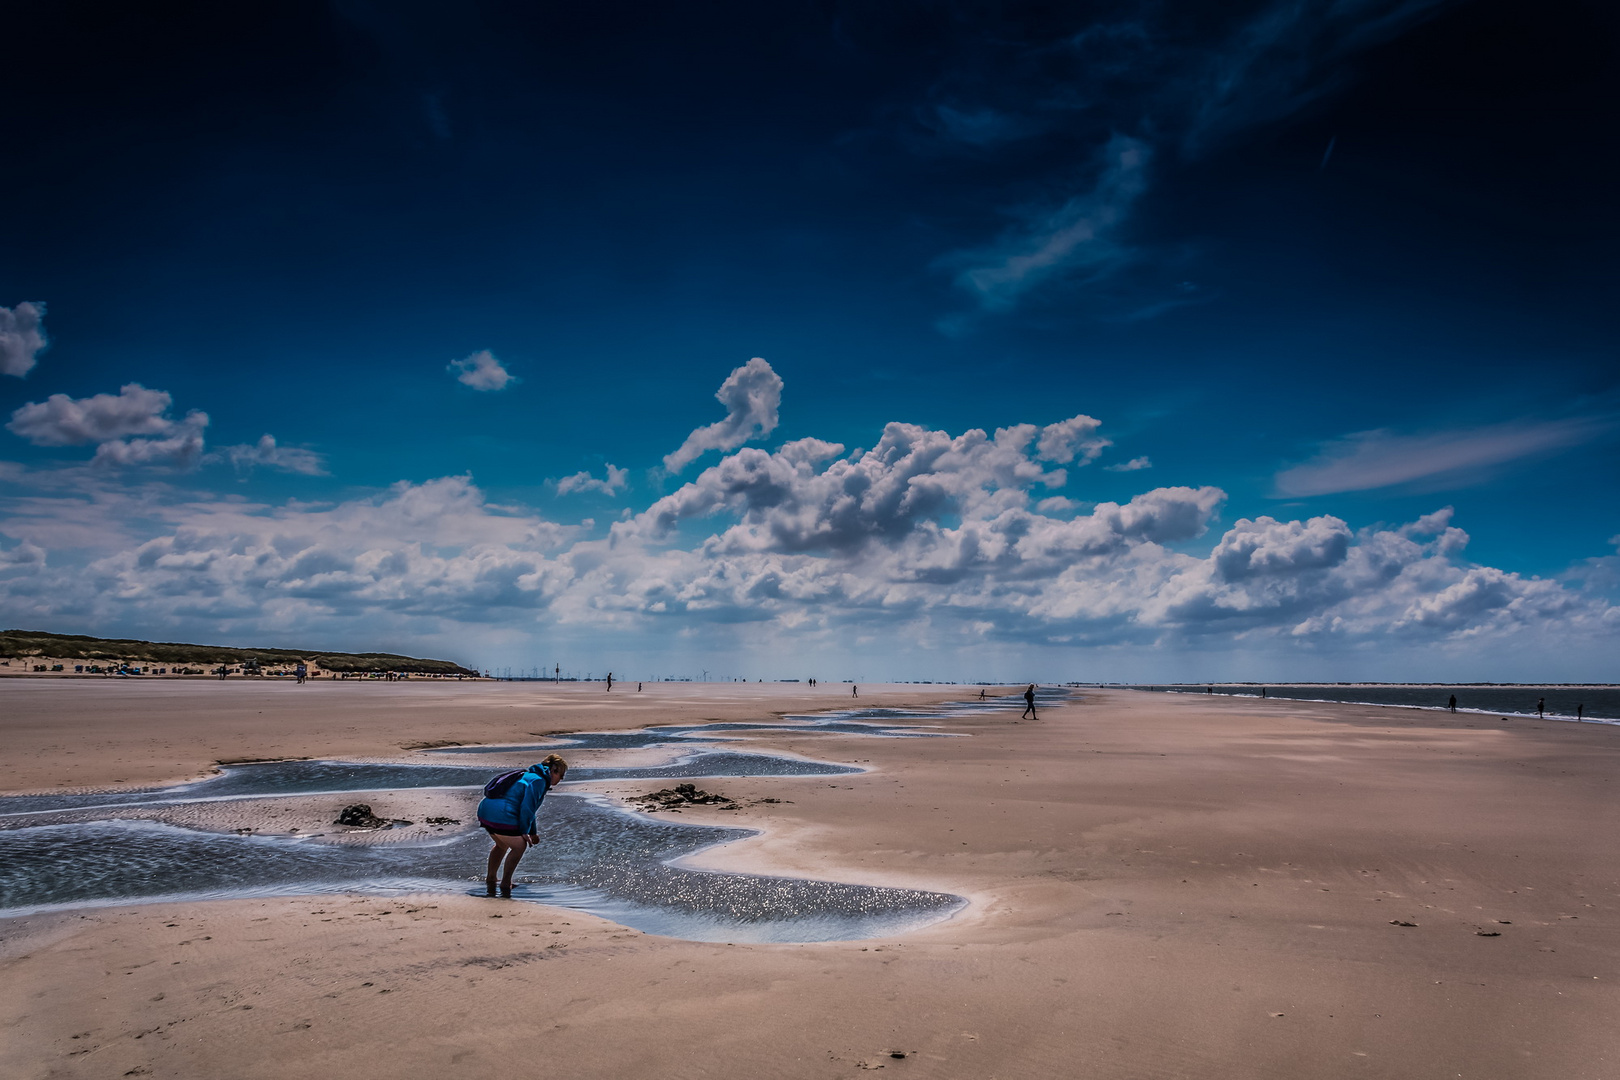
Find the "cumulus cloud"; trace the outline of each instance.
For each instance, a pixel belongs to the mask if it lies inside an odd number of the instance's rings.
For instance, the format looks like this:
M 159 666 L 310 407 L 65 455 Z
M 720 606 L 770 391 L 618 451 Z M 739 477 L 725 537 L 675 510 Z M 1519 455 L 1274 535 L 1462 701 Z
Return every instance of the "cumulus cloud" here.
M 255 444 L 244 444 L 222 447 L 210 455 L 229 462 L 240 471 L 246 472 L 261 466 L 298 474 L 314 476 L 327 475 L 324 460 L 320 454 L 303 448 L 280 446 L 273 435 L 266 433 Z
M 25 404 L 13 412 L 8 429 L 38 446 L 65 446 L 104 442 L 128 437 L 167 434 L 175 424 L 166 415 L 172 403 L 171 395 L 164 391 L 148 390 L 136 382 L 122 387 L 117 395 L 99 394 L 83 399 L 74 399 L 64 394 L 53 394 L 45 401 Z
M 605 477 L 600 479 L 593 477 L 589 471 L 583 471 L 561 479 L 557 483 L 557 491 L 559 495 L 581 492 L 599 492 L 604 495 L 611 496 L 626 487 L 628 482 L 628 470 L 607 463 Z
M 1611 645 L 1620 628 L 1620 611 L 1598 593 L 1467 561 L 1467 536 L 1445 507 L 1398 526 L 1357 529 L 1339 517 L 1242 517 L 1221 528 L 1226 493 L 1215 487 L 1165 486 L 1089 506 L 1055 493 L 1097 429 L 1080 418 L 1057 425 L 1024 424 L 955 433 L 895 421 L 864 451 L 810 437 L 777 448 L 735 447 L 681 486 L 606 529 L 557 525 L 524 508 L 493 505 L 469 477 L 448 477 L 330 504 L 259 504 L 185 492 L 158 479 L 122 483 L 91 470 L 71 490 L 23 471 L 0 490 L 0 533 L 21 544 L 0 551 L 0 581 L 0 610 L 10 622 L 70 616 L 87 623 L 351 634 L 357 626 L 461 641 L 474 632 L 522 638 L 539 626 L 592 635 L 627 634 L 654 652 L 672 631 L 798 643 L 833 642 L 871 655 L 886 641 L 1003 643 L 1015 649 L 1049 645 L 1208 650 L 1232 645 L 1354 655 L 1424 646 L 1515 650 L 1548 634 Z M 582 473 L 559 482 L 559 491 L 622 489 L 628 471 L 609 465 L 604 479 Z M 179 437 L 172 432 L 103 442 L 103 446 Z
M 307 449 L 279 446 L 274 436 L 265 433 L 256 444 L 233 445 L 207 453 L 205 432 L 211 421 L 207 413 L 193 409 L 178 421 L 168 416 L 173 401 L 170 393 L 129 383 L 116 394 L 100 394 L 78 400 L 63 394 L 51 395 L 46 401 L 28 403 L 14 411 L 7 428 L 37 446 L 54 447 L 96 444 L 92 463 L 101 466 L 162 466 L 185 470 L 204 464 L 227 461 L 243 471 L 262 466 L 305 475 L 326 475 L 322 456 Z
M 114 439 L 98 443 L 92 464 L 118 466 L 157 465 L 183 469 L 194 468 L 202 462 L 205 448 L 204 431 L 209 422 L 208 414 L 193 410 L 182 421 L 170 422 L 160 437 Z
M 1113 442 L 1105 438 L 1095 437 L 1095 433 L 1101 425 L 1100 421 L 1083 414 L 1041 429 L 1037 445 L 1039 458 L 1059 464 L 1067 464 L 1079 458 L 1078 464 L 1083 466 L 1095 460 Z
M 783 383 L 765 359 L 756 357 L 734 370 L 723 383 L 715 396 L 728 411 L 724 419 L 693 431 L 679 448 L 664 458 L 664 468 L 675 474 L 708 450 L 732 450 L 751 439 L 768 436 L 776 427 Z
M 1540 422 L 1522 422 L 1420 435 L 1398 435 L 1385 430 L 1360 432 L 1326 444 L 1313 460 L 1276 473 L 1274 481 L 1278 496 L 1297 497 L 1374 489 L 1419 481 L 1458 485 L 1480 476 L 1480 470 L 1530 456 L 1562 450 L 1600 438 L 1614 430 L 1614 421 L 1600 418 L 1579 418 Z
M 1106 471 L 1117 472 L 1133 472 L 1152 468 L 1152 462 L 1148 456 L 1139 456 L 1125 462 L 1104 466 Z
M 0 373 L 20 378 L 25 376 L 36 364 L 38 354 L 49 344 L 43 330 L 45 303 L 24 301 L 13 308 L 0 307 Z
M 38 446 L 64 446 L 98 444 L 93 461 L 103 465 L 161 465 L 179 468 L 194 468 L 202 459 L 208 414 L 194 410 L 178 422 L 166 416 L 173 400 L 167 392 L 150 390 L 137 383 L 126 384 L 117 395 L 101 394 L 78 400 L 63 394 L 52 395 L 45 401 L 25 404 L 13 412 L 8 429 Z
M 490 350 L 485 349 L 476 352 L 460 360 L 454 361 L 447 366 L 447 370 L 456 375 L 457 381 L 477 391 L 498 391 L 519 380 L 508 372 Z

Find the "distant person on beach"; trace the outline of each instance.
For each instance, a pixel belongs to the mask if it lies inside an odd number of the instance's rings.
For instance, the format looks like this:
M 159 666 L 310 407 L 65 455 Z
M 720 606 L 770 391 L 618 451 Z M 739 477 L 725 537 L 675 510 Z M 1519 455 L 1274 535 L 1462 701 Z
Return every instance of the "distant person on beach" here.
M 642 683 L 638 681 L 637 690 L 638 693 L 642 692 Z
M 1030 684 L 1022 696 L 1026 702 L 1026 709 L 1020 718 L 1038 719 L 1036 707 L 1035 684 Z
M 852 684 L 852 697 L 858 697 L 858 685 Z
M 1267 697 L 1267 689 L 1263 686 L 1261 688 L 1260 695 L 1263 699 Z
M 979 695 L 979 700 L 986 700 L 986 689 L 981 688 Z
M 1578 723 L 1583 721 L 1584 704 L 1577 704 L 1577 719 Z
M 1455 713 L 1457 709 L 1457 697 L 1453 694 L 1449 696 L 1448 708 L 1451 713 Z
M 563 780 L 568 767 L 566 761 L 556 754 L 550 754 L 540 763 L 530 766 L 498 796 L 484 798 L 476 809 L 479 822 L 492 839 L 494 846 L 489 854 L 486 881 L 487 896 L 494 897 L 497 893 L 497 871 L 502 870 L 499 887 L 501 897 L 510 898 L 515 870 L 527 848 L 538 844 L 536 820 L 537 812 L 547 792 Z
M 613 677 L 611 671 L 607 673 L 606 680 L 606 688 L 607 692 L 611 692 L 613 683 Z
M 1544 718 L 1544 709 L 1545 699 L 1543 698 L 1539 698 L 1537 708 L 1538 718 Z

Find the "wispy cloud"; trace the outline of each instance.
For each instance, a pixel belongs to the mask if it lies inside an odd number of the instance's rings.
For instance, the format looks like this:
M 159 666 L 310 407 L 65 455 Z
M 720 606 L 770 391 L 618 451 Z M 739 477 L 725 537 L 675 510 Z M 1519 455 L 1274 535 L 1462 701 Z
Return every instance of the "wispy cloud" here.
M 1098 176 L 1090 188 L 990 248 L 957 256 L 957 260 L 971 263 L 956 276 L 958 285 L 975 296 L 986 310 L 999 311 L 1010 310 L 1024 293 L 1057 273 L 1107 272 L 1129 257 L 1113 235 L 1145 188 L 1151 151 L 1143 141 L 1117 134 L 1100 153 Z
M 1152 462 L 1148 456 L 1140 456 L 1125 462 L 1104 466 L 1105 471 L 1118 472 L 1130 472 L 1144 470 L 1152 468 Z
M 1230 37 L 1223 47 L 1208 54 L 1189 82 L 1178 88 L 1192 108 L 1182 138 L 1183 151 L 1195 157 L 1240 132 L 1291 116 L 1340 88 L 1351 75 L 1345 61 L 1355 53 L 1393 38 L 1461 0 L 1285 0 L 1267 7 Z
M 13 308 L 0 307 L 0 373 L 20 378 L 25 376 L 36 364 L 38 355 L 48 343 L 43 330 L 44 302 L 24 302 Z
M 460 360 L 454 361 L 447 365 L 447 370 L 456 375 L 457 381 L 475 390 L 487 392 L 504 390 L 508 385 L 522 380 L 510 374 L 490 350 L 485 349 L 476 352 Z
M 241 472 L 250 472 L 253 468 L 261 466 L 304 475 L 317 476 L 327 475 L 324 460 L 320 454 L 306 449 L 279 445 L 274 436 L 265 433 L 257 443 L 227 446 L 209 455 L 210 460 L 227 460 Z
M 1461 0 L 1275 0 L 1209 43 L 1188 47 L 1184 29 L 1150 16 L 1122 23 L 1102 23 L 1058 40 L 1032 43 L 1013 34 L 989 37 L 990 73 L 975 67 L 947 91 L 948 104 L 934 103 L 917 113 L 936 141 L 979 151 L 1003 142 L 1046 138 L 1088 147 L 1094 163 L 1081 183 L 1051 183 L 1062 195 L 1022 215 L 1028 223 L 991 245 L 947 254 L 937 264 L 959 270 L 955 282 L 989 311 L 1010 311 L 1034 288 L 1063 279 L 1097 285 L 1148 257 L 1124 239 L 1125 228 L 1155 176 L 1171 169 L 1175 160 L 1205 157 L 1251 130 L 1289 118 L 1342 88 L 1352 77 L 1354 55 L 1397 36 Z M 1168 302 L 1132 303 L 1137 318 L 1152 317 L 1188 302 L 1178 295 Z M 962 321 L 946 319 L 940 324 L 947 332 Z
M 1479 470 L 1534 455 L 1562 450 L 1595 440 L 1613 431 L 1616 423 L 1610 418 L 1574 418 L 1551 421 L 1513 423 L 1419 435 L 1398 435 L 1386 430 L 1359 432 L 1325 444 L 1314 459 L 1275 474 L 1275 490 L 1279 497 L 1299 497 L 1382 488 L 1423 480 L 1447 481 L 1457 484 L 1471 482 Z

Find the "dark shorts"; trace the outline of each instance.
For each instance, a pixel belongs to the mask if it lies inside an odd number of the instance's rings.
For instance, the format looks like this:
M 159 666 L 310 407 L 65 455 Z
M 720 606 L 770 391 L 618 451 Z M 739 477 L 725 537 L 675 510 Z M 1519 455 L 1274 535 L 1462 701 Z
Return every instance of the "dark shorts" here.
M 480 818 L 478 823 L 490 833 L 505 836 L 520 836 L 525 835 L 514 825 L 504 825 L 492 823 Z

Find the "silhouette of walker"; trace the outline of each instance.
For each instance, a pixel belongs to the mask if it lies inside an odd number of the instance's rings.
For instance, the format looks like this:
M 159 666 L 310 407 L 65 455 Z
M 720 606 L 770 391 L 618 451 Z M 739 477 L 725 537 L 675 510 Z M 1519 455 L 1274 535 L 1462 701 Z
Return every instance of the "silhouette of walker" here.
M 1023 695 L 1026 704 L 1026 708 L 1020 718 L 1038 719 L 1038 715 L 1036 711 L 1035 696 L 1035 685 L 1030 683 Z
M 1538 718 L 1544 718 L 1544 709 L 1545 699 L 1543 698 L 1539 698 L 1537 706 Z
M 1448 708 L 1449 712 L 1454 713 L 1457 711 L 1457 697 L 1453 694 L 1449 696 Z

